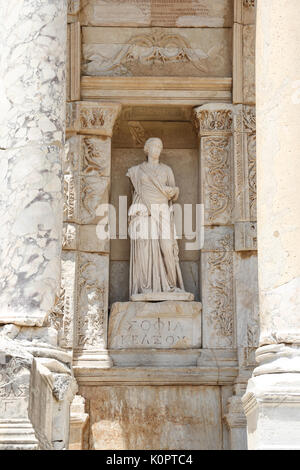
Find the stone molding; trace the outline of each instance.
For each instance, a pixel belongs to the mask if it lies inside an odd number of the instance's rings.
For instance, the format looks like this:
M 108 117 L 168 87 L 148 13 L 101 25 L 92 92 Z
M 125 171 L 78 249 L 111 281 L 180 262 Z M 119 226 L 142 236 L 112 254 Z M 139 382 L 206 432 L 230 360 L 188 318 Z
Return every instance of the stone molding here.
M 82 99 L 98 99 L 102 101 L 108 101 L 115 100 L 122 104 L 135 105 L 143 105 L 156 103 L 158 105 L 164 104 L 191 105 L 195 106 L 202 102 L 218 101 L 230 102 L 231 98 L 232 78 L 226 78 L 170 77 L 136 77 L 95 77 L 83 76 L 81 79 L 81 89 Z

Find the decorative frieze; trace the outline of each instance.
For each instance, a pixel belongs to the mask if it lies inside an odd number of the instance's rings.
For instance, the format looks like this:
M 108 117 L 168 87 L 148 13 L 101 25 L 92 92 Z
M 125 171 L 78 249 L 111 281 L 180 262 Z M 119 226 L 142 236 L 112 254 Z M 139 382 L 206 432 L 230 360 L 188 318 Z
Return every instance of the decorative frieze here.
M 229 28 L 208 29 L 200 28 L 188 28 L 178 29 L 153 27 L 149 28 L 140 28 L 135 31 L 131 28 L 125 27 L 119 28 L 82 26 L 82 74 L 88 76 L 120 77 L 143 76 L 163 76 L 206 77 L 227 77 L 231 75 L 231 40 Z M 214 47 L 207 39 L 213 33 Z

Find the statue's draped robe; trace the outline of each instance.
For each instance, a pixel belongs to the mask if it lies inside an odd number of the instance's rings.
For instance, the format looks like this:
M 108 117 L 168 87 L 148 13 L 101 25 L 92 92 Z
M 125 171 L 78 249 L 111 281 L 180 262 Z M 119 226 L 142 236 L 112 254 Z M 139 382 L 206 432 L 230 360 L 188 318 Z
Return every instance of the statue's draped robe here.
M 129 232 L 131 240 L 130 267 L 130 295 L 138 294 L 183 291 L 184 289 L 178 255 L 178 245 L 176 239 L 174 220 L 171 201 L 175 187 L 175 179 L 171 168 L 164 164 L 152 165 L 145 162 L 129 169 L 127 174 L 133 185 L 134 191 L 132 204 L 129 211 Z M 160 206 L 161 212 L 157 211 Z

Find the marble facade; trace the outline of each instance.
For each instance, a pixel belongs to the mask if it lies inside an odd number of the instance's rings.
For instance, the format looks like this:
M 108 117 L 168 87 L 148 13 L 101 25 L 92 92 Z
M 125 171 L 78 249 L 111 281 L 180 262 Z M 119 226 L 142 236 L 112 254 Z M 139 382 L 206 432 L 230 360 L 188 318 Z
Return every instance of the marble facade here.
M 296 186 L 298 175 L 298 59 L 296 46 L 291 48 L 291 34 L 296 45 L 299 41 L 299 14 L 296 0 L 272 0 L 272 10 L 267 0 L 137 0 L 12 0 L 0 6 L 0 39 L 3 46 L 0 74 L 0 177 L 2 182 L 0 244 L 1 275 L 0 308 L 0 449 L 237 449 L 299 448 L 299 365 L 298 278 L 299 204 Z M 164 143 L 161 160 L 172 168 L 180 190 L 179 205 L 190 204 L 195 218 L 195 204 L 204 206 L 204 242 L 200 249 L 187 250 L 188 236 L 179 241 L 179 260 L 186 291 L 193 294 L 195 301 L 176 299 L 163 302 L 129 302 L 129 240 L 121 222 L 112 234 L 113 219 L 99 210 L 103 204 L 117 206 L 116 221 L 120 220 L 119 196 L 131 196 L 126 170 L 144 161 L 143 146 L 150 137 L 159 137 Z M 256 163 L 256 98 L 258 129 L 258 170 Z M 109 230 L 110 238 L 98 237 Z

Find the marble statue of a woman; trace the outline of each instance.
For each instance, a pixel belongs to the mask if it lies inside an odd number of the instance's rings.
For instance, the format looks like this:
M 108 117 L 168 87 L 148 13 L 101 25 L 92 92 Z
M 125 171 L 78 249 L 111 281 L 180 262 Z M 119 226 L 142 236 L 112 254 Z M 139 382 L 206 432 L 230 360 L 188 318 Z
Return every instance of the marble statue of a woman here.
M 130 179 L 134 190 L 132 204 L 129 210 L 129 233 L 131 241 L 130 266 L 130 293 L 132 301 L 193 300 L 193 295 L 185 292 L 179 262 L 178 251 L 172 207 L 172 202 L 178 198 L 179 190 L 176 186 L 172 169 L 168 166 L 159 162 L 159 158 L 163 147 L 162 141 L 158 138 L 147 139 L 144 149 L 148 158 L 145 162 L 129 169 L 127 175 Z

